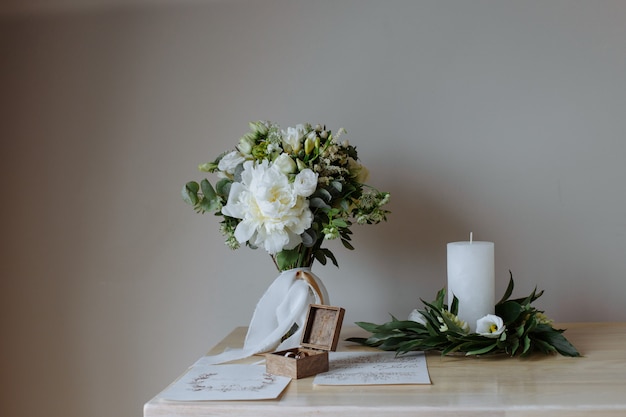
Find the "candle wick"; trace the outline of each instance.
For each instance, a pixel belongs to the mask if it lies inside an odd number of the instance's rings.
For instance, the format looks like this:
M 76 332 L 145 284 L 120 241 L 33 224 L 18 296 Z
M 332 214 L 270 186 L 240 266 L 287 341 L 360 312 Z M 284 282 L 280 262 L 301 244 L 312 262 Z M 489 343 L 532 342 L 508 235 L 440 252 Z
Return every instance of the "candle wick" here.
M 473 232 L 470 232 L 470 245 L 472 243 L 473 239 Z

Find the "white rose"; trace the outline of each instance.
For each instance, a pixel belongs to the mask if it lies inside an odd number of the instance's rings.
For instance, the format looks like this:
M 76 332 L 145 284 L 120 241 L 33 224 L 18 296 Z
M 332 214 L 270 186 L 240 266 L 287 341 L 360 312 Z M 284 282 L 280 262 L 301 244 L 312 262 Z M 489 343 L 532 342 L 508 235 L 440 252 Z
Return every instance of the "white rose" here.
M 273 165 L 275 167 L 285 174 L 290 174 L 296 172 L 296 163 L 287 153 L 282 153 L 274 160 Z
M 304 197 L 308 197 L 314 193 L 317 187 L 318 174 L 307 168 L 308 169 L 304 169 L 297 174 L 293 184 L 295 193 L 300 196 Z
M 237 166 L 245 161 L 245 158 L 237 151 L 232 151 L 221 158 L 218 164 L 218 169 L 229 174 L 233 175 Z
M 482 336 L 490 338 L 497 338 L 504 332 L 505 328 L 504 324 L 503 319 L 495 315 L 489 314 L 476 321 L 476 332 Z

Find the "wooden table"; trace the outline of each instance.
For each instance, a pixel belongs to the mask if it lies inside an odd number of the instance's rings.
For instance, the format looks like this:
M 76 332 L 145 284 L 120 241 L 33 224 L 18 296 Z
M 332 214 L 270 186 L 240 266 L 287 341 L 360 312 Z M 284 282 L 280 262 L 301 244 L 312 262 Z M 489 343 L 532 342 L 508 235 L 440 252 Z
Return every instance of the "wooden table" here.
M 525 359 L 502 357 L 469 358 L 457 356 L 443 357 L 436 353 L 426 354 L 432 385 L 376 386 L 350 386 L 344 387 L 312 386 L 313 377 L 293 381 L 278 400 L 254 401 L 179 402 L 164 400 L 157 396 L 144 405 L 144 417 L 187 417 L 210 416 L 251 417 L 267 416 L 282 417 L 331 416 L 335 417 L 402 416 L 481 416 L 626 416 L 626 323 L 573 323 L 554 326 L 567 329 L 565 335 L 584 356 L 579 358 L 537 355 Z M 211 354 L 221 352 L 224 348 L 241 346 L 247 328 L 243 327 L 235 330 L 211 350 Z M 338 350 L 348 351 L 370 349 L 343 341 L 346 337 L 366 335 L 360 328 L 344 326 Z M 256 356 L 239 362 L 248 363 L 260 360 Z

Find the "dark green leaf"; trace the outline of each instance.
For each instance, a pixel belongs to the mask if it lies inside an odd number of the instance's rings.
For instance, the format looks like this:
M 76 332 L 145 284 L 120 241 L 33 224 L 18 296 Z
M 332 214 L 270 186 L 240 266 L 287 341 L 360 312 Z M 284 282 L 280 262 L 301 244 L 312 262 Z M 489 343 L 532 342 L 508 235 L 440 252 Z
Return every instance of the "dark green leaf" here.
M 494 349 L 496 347 L 497 343 L 493 343 L 489 345 L 482 348 L 467 351 L 466 355 L 478 355 L 487 353 Z
M 457 297 L 455 296 L 453 296 L 453 300 L 449 310 L 452 314 L 457 315 L 458 315 L 458 307 L 459 301 Z
M 323 251 L 324 250 L 316 250 L 314 253 L 314 255 L 315 259 L 323 265 L 326 265 L 327 261 L 326 257 Z
M 514 287 L 514 283 L 512 273 L 509 269 L 509 271 L 510 277 L 508 285 L 506 290 L 503 296 L 499 302 L 496 304 L 500 304 L 503 303 L 509 299 L 512 294 Z
M 379 325 L 377 324 L 372 323 L 368 322 L 356 322 L 355 324 L 365 330 L 371 333 L 377 332 L 376 331 Z
M 393 321 L 383 324 L 379 326 L 379 330 L 390 330 L 405 329 L 418 328 L 422 325 L 414 321 L 406 320 L 399 321 L 401 320 L 393 320 Z
M 354 246 L 346 239 L 341 239 L 341 241 L 344 247 L 349 250 L 354 250 Z
M 519 338 L 517 337 L 513 337 L 515 338 L 509 338 L 510 351 L 510 355 L 513 356 L 517 351 L 519 347 Z
M 366 345 L 367 338 L 357 337 L 351 337 L 344 340 L 351 342 L 352 342 L 363 345 Z
M 507 301 L 503 303 L 498 305 L 497 305 L 495 309 L 496 315 L 502 318 L 505 324 L 509 324 L 517 320 L 520 314 L 523 310 L 521 305 L 513 301 Z
M 545 325 L 538 325 L 537 328 L 541 327 L 545 330 L 540 333 L 533 333 L 538 339 L 543 340 L 552 346 L 559 353 L 564 356 L 578 357 L 580 354 L 577 350 L 562 334 L 562 330 L 553 329 L 549 326 Z M 545 329 L 543 326 L 550 328 L 550 330 Z
M 334 255 L 331 251 L 325 248 L 322 250 L 326 256 L 326 257 L 330 258 L 334 266 L 338 267 L 339 266 L 337 260 Z
M 522 354 L 525 354 L 529 352 L 531 345 L 531 340 L 529 336 L 527 335 L 522 338 L 523 343 L 523 347 Z

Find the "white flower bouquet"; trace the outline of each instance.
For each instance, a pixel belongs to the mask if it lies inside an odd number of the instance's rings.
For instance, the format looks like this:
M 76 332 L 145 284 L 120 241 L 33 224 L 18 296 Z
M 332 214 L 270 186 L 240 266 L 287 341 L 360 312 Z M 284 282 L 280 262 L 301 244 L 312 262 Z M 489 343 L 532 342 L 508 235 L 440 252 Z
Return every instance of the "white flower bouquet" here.
M 310 267 L 316 259 L 324 265 L 328 259 L 338 266 L 336 258 L 329 249 L 322 247 L 324 240 L 339 239 L 347 249 L 352 249 L 350 228 L 354 224 L 374 224 L 385 220 L 389 212 L 382 207 L 389 201 L 389 193 L 379 191 L 365 184 L 369 172 L 359 161 L 356 148 L 345 141 L 339 142 L 337 138 L 346 131 L 340 128 L 336 136 L 323 125 L 300 124 L 283 131 L 278 124 L 266 121 L 250 122 L 250 131 L 241 138 L 235 149 L 223 153 L 212 162 L 200 165 L 200 171 L 217 174 L 218 179 L 214 187 L 208 179 L 187 182 L 182 191 L 183 199 L 199 213 L 212 212 L 223 217 L 220 229 L 226 238 L 226 245 L 235 250 L 244 244 L 252 248 L 262 247 L 270 254 L 279 271 L 300 267 Z

